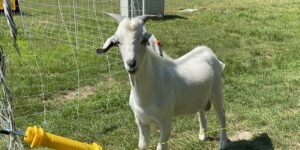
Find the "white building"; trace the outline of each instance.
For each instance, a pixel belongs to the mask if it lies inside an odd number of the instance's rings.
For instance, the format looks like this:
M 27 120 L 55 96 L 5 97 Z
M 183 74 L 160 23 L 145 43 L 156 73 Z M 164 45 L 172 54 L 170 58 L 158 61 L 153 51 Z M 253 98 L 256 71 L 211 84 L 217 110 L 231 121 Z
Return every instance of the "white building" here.
M 159 14 L 164 15 L 164 0 L 120 0 L 120 11 L 122 16 L 132 17 L 147 14 L 157 15 Z

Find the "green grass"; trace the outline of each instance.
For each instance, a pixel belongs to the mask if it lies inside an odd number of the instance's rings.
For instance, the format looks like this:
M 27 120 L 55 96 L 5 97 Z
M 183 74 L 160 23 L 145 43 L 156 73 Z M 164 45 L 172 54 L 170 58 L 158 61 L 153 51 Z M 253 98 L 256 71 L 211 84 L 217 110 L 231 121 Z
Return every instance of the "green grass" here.
M 166 0 L 166 19 L 162 21 L 150 21 L 147 25 L 148 30 L 161 40 L 163 48 L 171 57 L 179 57 L 200 44 L 209 46 L 226 65 L 223 76 L 223 82 L 229 139 L 234 137 L 237 132 L 248 131 L 254 135 L 253 139 L 236 141 L 227 149 L 300 149 L 300 142 L 300 112 L 300 43 L 299 12 L 300 2 L 294 1 L 282 1 L 228 0 L 224 1 L 216 0 L 212 1 L 206 0 L 201 1 L 193 0 L 187 2 L 178 0 Z M 111 50 L 107 56 L 96 56 L 95 49 L 102 46 L 103 40 L 100 35 L 102 31 L 104 40 L 115 32 L 116 26 L 111 19 L 104 15 L 101 10 L 112 11 L 118 11 L 118 1 L 114 0 L 113 4 L 97 2 L 97 21 L 93 12 L 92 1 L 89 5 L 82 3 L 78 3 L 78 34 L 79 46 L 75 48 L 75 31 L 73 11 L 71 2 L 61 2 L 61 5 L 70 6 L 62 9 L 65 25 L 61 20 L 58 8 L 27 3 L 26 7 L 27 36 L 22 35 L 24 30 L 20 28 L 18 41 L 21 51 L 21 58 L 16 54 L 8 37 L 5 18 L 0 15 L 0 44 L 4 47 L 7 58 L 7 81 L 15 100 L 14 106 L 17 128 L 24 131 L 28 125 L 40 125 L 50 132 L 77 140 L 84 141 L 91 139 L 100 144 L 106 149 L 116 149 L 125 150 L 137 148 L 138 134 L 132 113 L 128 105 L 129 87 L 127 76 L 124 70 L 117 49 Z M 174 118 L 172 136 L 170 143 L 170 149 L 218 149 L 218 140 L 201 142 L 197 139 L 198 131 L 198 124 L 196 115 Z M 216 114 L 212 111 L 207 114 L 209 129 L 209 136 L 218 138 L 218 123 Z M 155 126 L 152 130 L 151 145 L 153 150 L 158 140 L 158 130 Z M 65 97 L 75 92 L 79 86 L 81 93 L 90 93 L 82 97 L 73 96 Z M 200 10 L 193 13 L 181 13 L 177 11 L 186 8 L 196 8 Z M 15 17 L 18 27 L 22 26 L 20 15 Z M 83 90 L 88 86 L 92 87 L 88 91 Z M 51 4 L 49 0 L 39 2 Z M 69 32 L 70 39 L 66 32 L 66 27 Z M 79 70 L 79 83 L 77 70 Z

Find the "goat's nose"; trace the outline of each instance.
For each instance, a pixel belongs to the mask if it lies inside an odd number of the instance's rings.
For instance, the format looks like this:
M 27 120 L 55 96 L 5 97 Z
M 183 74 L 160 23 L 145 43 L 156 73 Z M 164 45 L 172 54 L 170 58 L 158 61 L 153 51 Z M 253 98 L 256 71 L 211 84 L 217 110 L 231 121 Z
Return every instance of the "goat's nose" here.
M 134 68 L 136 64 L 136 61 L 134 60 L 128 60 L 127 63 L 130 68 Z

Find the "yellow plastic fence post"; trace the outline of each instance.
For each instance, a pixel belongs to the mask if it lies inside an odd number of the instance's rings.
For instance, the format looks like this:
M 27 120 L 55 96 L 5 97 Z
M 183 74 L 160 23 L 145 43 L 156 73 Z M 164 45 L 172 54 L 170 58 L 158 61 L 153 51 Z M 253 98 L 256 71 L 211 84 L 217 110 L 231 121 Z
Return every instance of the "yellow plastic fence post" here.
M 16 10 L 17 5 L 16 4 L 16 0 L 10 0 L 10 5 L 12 10 Z M 3 4 L 3 0 L 0 0 L 0 10 L 4 10 L 3 6 L 2 2 Z
M 45 132 L 42 128 L 40 128 L 35 126 L 33 127 L 28 127 L 25 133 L 24 142 L 30 146 L 30 148 L 34 148 L 45 147 L 51 148 L 59 150 L 102 150 L 102 147 L 99 145 L 95 143 L 90 144 L 86 143 L 84 143 L 62 137 Z

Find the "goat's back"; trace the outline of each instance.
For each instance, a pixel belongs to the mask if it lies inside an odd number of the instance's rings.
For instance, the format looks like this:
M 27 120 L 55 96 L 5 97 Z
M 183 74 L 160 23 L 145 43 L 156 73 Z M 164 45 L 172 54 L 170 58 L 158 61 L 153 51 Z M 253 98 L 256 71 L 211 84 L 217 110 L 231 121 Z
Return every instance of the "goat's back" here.
M 175 91 L 175 97 L 176 101 L 175 114 L 185 114 L 192 113 L 196 111 L 204 109 L 211 95 L 213 87 L 215 82 L 221 82 L 222 65 L 218 59 L 212 51 L 212 50 L 205 46 L 200 46 L 183 56 L 175 60 L 176 66 L 176 73 L 181 80 L 182 81 L 176 81 L 178 91 Z
M 220 75 L 222 72 L 225 65 L 218 59 L 211 49 L 205 46 L 198 46 L 190 52 L 184 55 L 176 60 L 175 61 L 178 67 L 178 71 L 181 72 L 186 72 L 188 71 L 190 75 L 197 74 L 197 76 L 201 75 L 202 77 L 211 73 L 215 75 Z M 196 78 L 198 77 L 193 77 Z

